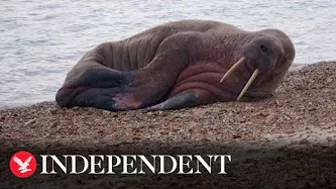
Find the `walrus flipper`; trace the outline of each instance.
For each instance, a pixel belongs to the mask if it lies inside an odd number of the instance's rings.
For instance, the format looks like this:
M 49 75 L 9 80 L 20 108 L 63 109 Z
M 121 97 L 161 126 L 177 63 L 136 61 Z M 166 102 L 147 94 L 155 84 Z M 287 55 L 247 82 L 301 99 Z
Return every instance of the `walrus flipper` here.
M 172 97 L 161 103 L 151 107 L 150 107 L 146 109 L 150 111 L 161 110 L 173 110 L 185 108 L 192 107 L 208 103 L 211 103 L 211 98 L 209 93 L 205 91 L 196 89 L 191 89 L 193 90 L 188 90 L 180 93 Z
M 114 106 L 114 102 L 112 99 L 116 94 L 121 93 L 124 89 L 123 90 L 122 78 L 124 78 L 124 73 L 110 69 L 89 69 L 83 73 L 80 77 L 69 81 L 60 89 L 58 91 L 56 95 L 56 100 L 58 104 L 62 107 L 71 107 L 76 106 L 93 107 L 102 109 L 113 110 L 118 110 Z

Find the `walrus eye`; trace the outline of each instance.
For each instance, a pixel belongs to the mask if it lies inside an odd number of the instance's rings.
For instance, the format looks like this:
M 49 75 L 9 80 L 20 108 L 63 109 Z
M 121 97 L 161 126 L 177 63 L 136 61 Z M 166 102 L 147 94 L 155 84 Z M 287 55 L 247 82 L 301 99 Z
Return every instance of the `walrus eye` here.
M 260 45 L 260 48 L 262 52 L 267 53 L 268 52 L 268 48 L 266 46 L 262 45 Z

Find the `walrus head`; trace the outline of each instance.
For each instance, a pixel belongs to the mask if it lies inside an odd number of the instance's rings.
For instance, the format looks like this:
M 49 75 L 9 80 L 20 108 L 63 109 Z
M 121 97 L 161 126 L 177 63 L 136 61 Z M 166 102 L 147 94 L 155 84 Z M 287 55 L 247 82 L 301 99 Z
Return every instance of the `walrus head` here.
M 243 95 L 248 93 L 248 96 L 257 97 L 269 96 L 277 87 L 281 80 L 288 70 L 294 59 L 295 55 L 295 50 L 293 45 L 291 41 L 288 36 L 279 30 L 273 29 L 269 29 L 256 32 L 251 41 L 250 41 L 242 47 L 243 55 L 224 75 L 220 81 L 221 83 L 235 71 L 240 65 L 245 64 L 249 67 L 253 67 L 254 71 L 237 98 L 239 101 L 243 96 Z M 253 89 L 249 89 L 252 83 L 255 83 L 257 87 Z

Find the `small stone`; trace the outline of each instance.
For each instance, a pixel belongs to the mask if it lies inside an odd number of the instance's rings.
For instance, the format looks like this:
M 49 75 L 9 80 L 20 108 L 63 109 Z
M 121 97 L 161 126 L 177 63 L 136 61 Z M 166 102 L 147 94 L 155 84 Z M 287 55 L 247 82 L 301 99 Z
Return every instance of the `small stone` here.
M 287 130 L 286 133 L 288 134 L 292 134 L 296 132 L 293 130 Z
M 140 136 L 133 136 L 133 141 L 138 141 L 142 139 L 142 137 Z
M 72 107 L 73 112 L 74 111 L 76 111 L 80 110 L 80 107 L 74 106 L 76 107 Z
M 328 78 L 326 81 L 327 84 L 332 83 L 333 79 L 332 78 Z
M 309 140 L 305 139 L 303 139 L 298 143 L 303 144 L 309 144 Z
M 26 122 L 25 125 L 26 126 L 30 125 L 36 122 L 36 121 L 35 117 L 34 119 L 32 119 Z
M 56 114 L 57 113 L 57 109 L 51 109 L 49 112 L 52 114 Z
M 118 113 L 121 115 L 126 115 L 128 113 L 126 111 L 122 111 Z
M 306 109 L 309 111 L 311 111 L 318 110 L 314 107 L 310 107 Z
M 269 115 L 269 112 L 267 111 L 263 111 L 259 113 L 259 115 L 265 117 Z
M 268 116 L 267 116 L 265 121 L 266 125 L 271 125 L 275 123 L 278 118 L 278 116 L 274 113 L 272 113 Z
M 55 121 L 51 123 L 51 127 L 56 127 L 58 125 L 58 121 Z
M 240 135 L 233 135 L 233 139 L 237 139 L 243 137 Z
M 107 115 L 106 116 L 110 115 L 111 112 L 107 110 L 103 110 L 103 115 Z

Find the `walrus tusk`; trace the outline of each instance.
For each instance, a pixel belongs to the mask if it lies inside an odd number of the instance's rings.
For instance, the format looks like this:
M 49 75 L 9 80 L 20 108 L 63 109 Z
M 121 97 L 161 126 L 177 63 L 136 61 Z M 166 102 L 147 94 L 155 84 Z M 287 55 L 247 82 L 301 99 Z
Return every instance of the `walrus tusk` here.
M 255 80 L 259 73 L 259 69 L 256 69 L 253 73 L 252 75 L 242 90 L 240 94 L 237 99 L 238 102 L 245 93 L 254 80 Z
M 230 75 L 238 66 L 244 62 L 245 58 L 246 57 L 243 57 L 237 61 L 224 75 L 220 81 L 220 83 L 222 83 L 226 77 Z

